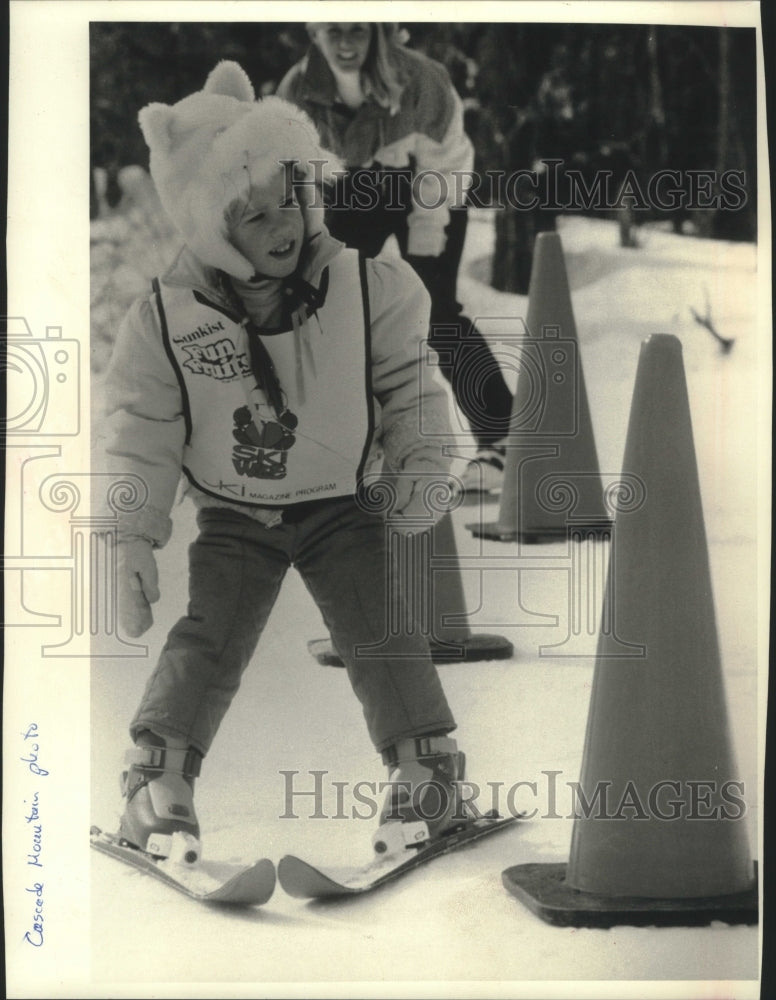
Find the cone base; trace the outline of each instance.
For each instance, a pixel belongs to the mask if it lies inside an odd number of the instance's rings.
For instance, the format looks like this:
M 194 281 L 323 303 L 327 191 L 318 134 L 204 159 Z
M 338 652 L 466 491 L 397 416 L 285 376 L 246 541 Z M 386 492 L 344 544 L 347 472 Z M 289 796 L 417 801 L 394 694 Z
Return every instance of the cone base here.
M 613 897 L 572 889 L 565 884 L 567 864 L 523 864 L 506 869 L 502 874 L 502 881 L 506 889 L 542 920 L 557 926 L 608 928 L 619 925 L 648 926 L 701 926 L 717 921 L 733 924 L 758 924 L 758 909 L 757 866 L 756 861 L 753 886 L 749 891 L 724 896 L 668 899 L 654 899 L 642 897 Z
M 514 651 L 513 644 L 503 637 L 493 634 L 479 634 L 470 636 L 448 643 L 430 642 L 431 660 L 436 664 L 512 659 Z M 321 666 L 345 667 L 341 658 L 335 651 L 329 639 L 310 640 L 307 645 L 308 650 Z
M 498 522 L 472 523 L 464 525 L 474 537 L 505 542 L 520 542 L 526 544 L 538 544 L 555 542 L 567 539 L 569 535 L 574 541 L 581 541 L 583 532 L 586 538 L 592 534 L 610 537 L 614 522 L 598 520 L 587 524 L 574 522 L 550 527 L 519 531 L 515 528 L 506 528 Z

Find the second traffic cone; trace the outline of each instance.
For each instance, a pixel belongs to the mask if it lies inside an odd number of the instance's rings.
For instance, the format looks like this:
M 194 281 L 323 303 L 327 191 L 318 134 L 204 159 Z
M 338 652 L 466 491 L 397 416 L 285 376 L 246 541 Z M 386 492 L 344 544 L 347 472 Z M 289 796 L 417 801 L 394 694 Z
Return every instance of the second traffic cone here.
M 498 521 L 466 525 L 476 537 L 505 541 L 537 542 L 565 538 L 569 527 L 603 529 L 611 522 L 604 503 L 602 485 L 560 236 L 555 231 L 537 234 L 528 296 L 527 335 L 521 347 L 517 386 L 513 401 Z
M 512 658 L 513 646 L 506 638 L 496 634 L 473 633 L 468 623 L 465 599 L 451 515 L 446 513 L 432 529 L 416 536 L 400 538 L 399 573 L 393 582 L 398 592 L 393 607 L 397 606 L 401 599 L 406 598 L 409 604 L 410 628 L 419 629 L 428 635 L 431 658 L 436 663 L 470 662 Z M 308 650 L 322 666 L 345 666 L 330 639 L 319 639 L 308 642 Z
M 644 481 L 644 502 L 616 519 L 610 556 L 607 612 L 616 616 L 620 636 L 644 646 L 643 658 L 624 658 L 603 629 L 599 638 L 569 865 L 520 865 L 503 872 L 504 885 L 539 915 L 552 923 L 580 926 L 665 923 L 757 922 L 756 873 L 749 852 L 742 783 L 736 770 L 723 683 L 704 522 L 680 342 L 674 336 L 658 335 L 643 342 L 632 404 L 623 471 Z

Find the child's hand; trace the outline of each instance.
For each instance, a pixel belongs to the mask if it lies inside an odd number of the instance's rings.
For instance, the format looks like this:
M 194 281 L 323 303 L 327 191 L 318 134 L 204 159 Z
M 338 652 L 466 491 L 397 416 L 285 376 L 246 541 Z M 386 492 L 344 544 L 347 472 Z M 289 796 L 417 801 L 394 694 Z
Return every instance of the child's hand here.
M 401 473 L 396 477 L 393 484 L 396 491 L 396 501 L 388 517 L 389 524 L 408 534 L 416 534 L 431 529 L 446 513 L 453 494 L 451 483 L 446 476 L 435 469 L 434 471 L 415 474 Z
M 153 621 L 150 604 L 159 600 L 158 575 L 154 554 L 150 542 L 142 538 L 132 538 L 120 542 L 118 546 L 118 574 L 119 590 L 118 599 L 119 619 L 124 633 L 131 638 L 141 637 L 151 626 Z

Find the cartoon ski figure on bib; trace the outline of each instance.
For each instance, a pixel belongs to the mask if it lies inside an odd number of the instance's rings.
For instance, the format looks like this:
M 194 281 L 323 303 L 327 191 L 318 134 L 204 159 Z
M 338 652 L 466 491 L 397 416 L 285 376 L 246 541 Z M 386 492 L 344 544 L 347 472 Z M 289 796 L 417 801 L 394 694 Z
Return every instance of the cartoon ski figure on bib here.
M 234 411 L 234 427 L 232 433 L 237 445 L 233 448 L 232 459 L 235 470 L 238 474 L 260 479 L 282 479 L 286 477 L 288 451 L 297 442 L 293 431 L 297 428 L 298 418 L 287 407 L 277 414 L 267 402 L 263 401 L 240 407 Z

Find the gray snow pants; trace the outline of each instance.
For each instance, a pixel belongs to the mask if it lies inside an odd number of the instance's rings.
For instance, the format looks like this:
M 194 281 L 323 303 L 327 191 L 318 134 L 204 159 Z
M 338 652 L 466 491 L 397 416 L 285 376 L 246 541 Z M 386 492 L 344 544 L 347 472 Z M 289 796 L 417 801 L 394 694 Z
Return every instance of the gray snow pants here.
M 240 684 L 242 673 L 253 655 L 289 565 L 295 565 L 320 610 L 336 648 L 345 663 L 351 684 L 362 706 L 371 740 L 378 751 L 401 739 L 455 728 L 455 723 L 430 656 L 426 638 L 416 632 L 395 634 L 388 621 L 386 531 L 382 517 L 363 512 L 351 497 L 317 504 L 305 516 L 269 529 L 238 511 L 213 507 L 198 513 L 199 536 L 189 549 L 189 611 L 173 627 L 129 729 L 133 738 L 143 729 L 184 739 L 205 755 Z M 359 654 L 358 646 L 379 646 L 380 656 Z

